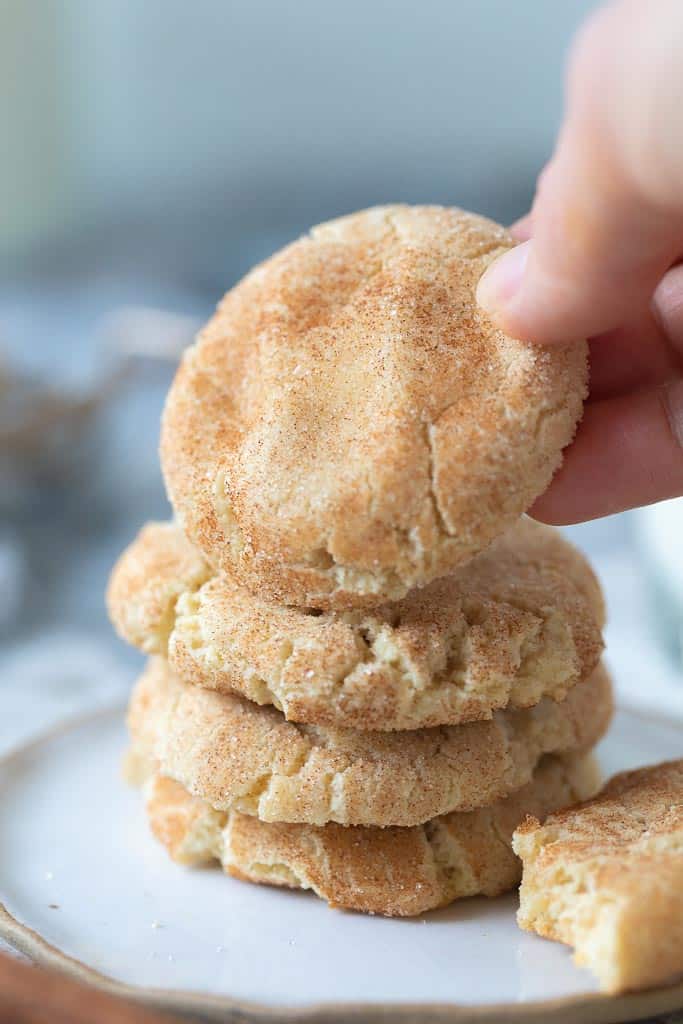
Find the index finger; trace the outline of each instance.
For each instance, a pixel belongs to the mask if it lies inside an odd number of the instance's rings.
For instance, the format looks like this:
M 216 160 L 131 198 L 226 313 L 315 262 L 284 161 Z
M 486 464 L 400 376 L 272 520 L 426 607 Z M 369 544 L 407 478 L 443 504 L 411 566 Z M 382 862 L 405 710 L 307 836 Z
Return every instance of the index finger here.
M 571 63 L 566 118 L 554 157 L 541 179 L 533 209 L 534 237 L 493 264 L 481 280 L 478 295 L 481 304 L 508 334 L 544 343 L 562 342 L 601 333 L 622 323 L 648 303 L 660 278 L 680 253 L 683 230 L 683 143 L 679 113 L 683 100 L 683 5 L 677 0 L 652 0 L 647 4 L 624 0 L 601 10 L 588 24 L 575 47 Z

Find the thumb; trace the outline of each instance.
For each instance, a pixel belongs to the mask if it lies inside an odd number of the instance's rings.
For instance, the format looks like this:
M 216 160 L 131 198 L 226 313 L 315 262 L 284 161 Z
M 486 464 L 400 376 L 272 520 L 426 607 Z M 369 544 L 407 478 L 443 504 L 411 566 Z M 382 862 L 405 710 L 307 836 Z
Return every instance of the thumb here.
M 624 1 L 603 9 L 585 26 L 571 57 L 566 117 L 553 159 L 542 175 L 533 209 L 534 238 L 505 254 L 490 267 L 479 283 L 477 300 L 499 325 L 512 336 L 549 344 L 597 334 L 621 324 L 649 302 L 658 282 L 683 249 L 683 143 L 678 126 L 683 93 L 683 7 L 677 0 L 657 0 L 649 5 Z

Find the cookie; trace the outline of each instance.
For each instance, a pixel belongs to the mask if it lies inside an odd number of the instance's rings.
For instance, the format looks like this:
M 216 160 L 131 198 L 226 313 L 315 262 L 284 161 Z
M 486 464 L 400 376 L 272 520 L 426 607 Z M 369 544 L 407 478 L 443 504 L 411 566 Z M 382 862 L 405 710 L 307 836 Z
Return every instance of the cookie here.
M 591 748 L 607 728 L 612 712 L 611 685 L 602 666 L 590 678 L 574 687 L 562 703 L 546 699 L 530 710 L 497 711 L 491 721 L 405 732 L 366 732 L 288 723 L 275 708 L 258 706 L 236 695 L 223 695 L 180 682 L 162 659 L 154 659 L 138 683 L 131 702 L 129 721 L 135 754 L 157 760 L 161 771 L 219 810 L 238 810 L 266 821 L 412 826 L 451 811 L 465 811 L 489 804 L 526 784 L 543 754 L 582 751 Z
M 330 612 L 313 615 L 304 610 L 278 606 L 255 597 L 222 574 L 214 574 L 175 524 L 153 523 L 146 526 L 115 567 L 108 590 L 109 613 L 121 636 L 145 652 L 163 654 L 181 679 L 225 693 L 237 692 L 260 704 L 274 704 L 289 721 L 341 727 L 382 730 L 411 729 L 489 719 L 497 708 L 533 706 L 545 696 L 560 700 L 595 668 L 602 650 L 603 602 L 599 585 L 587 561 L 557 531 L 523 518 L 499 540 L 452 575 L 413 592 L 400 601 L 361 612 Z
M 518 920 L 521 927 L 574 947 L 576 962 L 593 970 L 605 992 L 614 993 L 665 984 L 683 973 L 683 759 L 617 775 L 589 802 L 550 817 L 543 826 L 531 817 L 515 832 L 514 849 L 522 859 L 524 871 Z
M 176 605 L 183 595 L 197 593 L 203 584 L 211 579 L 214 574 L 197 548 L 190 544 L 174 523 L 154 523 L 147 524 L 121 556 L 112 571 L 107 590 L 106 599 L 110 618 L 120 636 L 146 654 L 166 653 L 168 640 L 175 627 Z
M 282 604 L 325 609 L 373 606 L 402 597 L 412 588 L 448 574 L 505 531 L 547 486 L 575 430 L 587 388 L 586 343 L 545 348 L 510 339 L 497 329 L 475 302 L 475 285 L 490 262 L 513 244 L 508 232 L 490 221 L 457 208 L 390 206 L 371 209 L 318 226 L 253 271 L 224 297 L 215 315 L 183 358 L 168 398 L 162 422 L 161 460 L 168 493 L 182 528 L 215 568 L 229 572 L 254 593 Z
M 179 783 L 155 773 L 146 788 L 147 813 L 152 830 L 176 862 L 195 865 L 218 860 L 229 874 L 247 881 L 312 890 L 332 906 L 391 916 L 414 916 L 464 897 L 478 895 L 495 896 L 518 884 L 522 866 L 511 850 L 512 831 L 527 813 L 539 816 L 590 796 L 599 784 L 599 772 L 592 756 L 544 757 L 527 786 L 493 805 L 466 813 L 453 813 L 411 828 L 379 828 L 267 823 L 235 811 L 221 812 L 188 793 Z

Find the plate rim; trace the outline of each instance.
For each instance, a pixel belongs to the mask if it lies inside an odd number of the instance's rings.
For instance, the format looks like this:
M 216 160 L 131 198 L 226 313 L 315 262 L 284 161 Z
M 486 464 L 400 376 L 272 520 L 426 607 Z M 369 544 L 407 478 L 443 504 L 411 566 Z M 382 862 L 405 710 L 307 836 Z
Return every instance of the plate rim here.
M 502 1021 L 521 1023 L 542 1021 L 546 1024 L 586 1024 L 590 1012 L 590 1024 L 620 1024 L 683 1009 L 683 980 L 671 985 L 615 996 L 599 993 L 563 996 L 557 999 L 488 1004 L 481 1006 L 453 1003 L 319 1002 L 306 1007 L 261 1003 L 190 990 L 158 988 L 129 984 L 97 970 L 78 958 L 72 957 L 47 940 L 37 931 L 14 916 L 0 899 L 0 938 L 40 966 L 52 969 L 100 990 L 164 1010 L 198 1014 L 213 1020 L 226 1020 L 226 1013 L 235 1020 L 257 1024 L 338 1024 L 349 1020 L 373 1024 L 390 1019 L 405 1024 L 498 1024 Z M 12 747 L 0 756 L 0 770 L 11 767 L 14 762 L 69 732 L 125 712 L 125 702 L 119 701 L 101 708 L 70 716 Z M 683 717 L 674 711 L 671 717 L 657 710 L 647 710 L 625 701 L 617 704 L 615 709 L 654 723 L 683 730 Z

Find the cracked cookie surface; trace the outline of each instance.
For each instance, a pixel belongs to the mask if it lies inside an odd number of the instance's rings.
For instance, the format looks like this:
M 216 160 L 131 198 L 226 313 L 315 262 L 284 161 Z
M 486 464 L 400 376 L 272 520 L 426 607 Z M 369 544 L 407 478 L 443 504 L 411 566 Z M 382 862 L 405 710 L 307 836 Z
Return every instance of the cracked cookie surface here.
M 184 357 L 167 400 L 162 426 L 161 458 L 169 496 L 183 529 L 215 567 L 232 573 L 247 589 L 283 604 L 327 609 L 378 605 L 453 570 L 506 530 L 547 486 L 576 427 L 588 383 L 585 343 L 547 349 L 513 340 L 496 329 L 474 301 L 475 285 L 489 262 L 513 244 L 510 235 L 491 221 L 453 208 L 390 206 L 372 209 L 319 226 L 252 271 L 222 301 L 216 313 Z
M 495 896 L 518 884 L 522 866 L 510 849 L 513 829 L 528 813 L 538 817 L 593 795 L 599 783 L 599 771 L 592 756 L 544 757 L 529 783 L 510 796 L 490 806 L 467 813 L 452 813 L 412 828 L 379 828 L 266 823 L 235 811 L 219 812 L 189 793 L 178 782 L 154 773 L 145 786 L 147 813 L 152 830 L 176 862 L 193 865 L 219 861 L 228 874 L 253 882 L 312 890 L 332 906 L 391 916 L 412 916 L 476 894 Z
M 312 613 L 263 601 L 208 566 L 175 524 L 149 523 L 122 557 L 112 575 L 108 596 L 111 617 L 123 637 L 146 653 L 164 655 L 182 680 L 227 693 L 235 691 L 260 704 L 273 704 L 291 721 L 379 730 L 410 729 L 488 719 L 499 707 L 531 707 L 545 696 L 560 700 L 595 668 L 602 649 L 603 601 L 599 585 L 587 561 L 556 530 L 522 518 L 506 535 L 449 577 L 437 581 L 397 602 L 358 612 Z
M 497 711 L 491 721 L 403 732 L 368 732 L 288 723 L 273 707 L 259 707 L 239 696 L 220 694 L 182 683 L 161 658 L 152 659 L 135 689 L 128 714 L 134 755 L 143 763 L 157 761 L 161 771 L 219 810 L 238 810 L 266 821 L 412 826 L 451 811 L 467 811 L 490 804 L 528 783 L 542 755 L 589 750 L 605 732 L 612 714 L 611 684 L 602 665 L 587 680 L 576 685 L 560 704 L 546 698 L 532 709 Z

